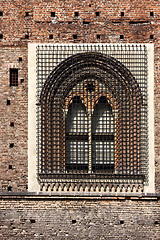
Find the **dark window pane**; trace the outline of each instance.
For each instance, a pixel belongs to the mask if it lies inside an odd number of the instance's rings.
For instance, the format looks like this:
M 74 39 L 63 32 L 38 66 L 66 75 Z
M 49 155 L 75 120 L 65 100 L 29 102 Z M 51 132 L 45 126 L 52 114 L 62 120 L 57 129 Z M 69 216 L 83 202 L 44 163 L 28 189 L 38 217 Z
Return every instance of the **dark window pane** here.
M 13 86 L 18 86 L 18 69 L 12 68 L 10 70 L 10 87 Z
M 88 134 L 87 136 L 88 130 L 88 119 L 87 115 L 86 110 L 79 97 L 74 97 L 72 102 L 69 107 L 67 116 L 66 121 L 66 170 L 86 170 L 88 167 Z

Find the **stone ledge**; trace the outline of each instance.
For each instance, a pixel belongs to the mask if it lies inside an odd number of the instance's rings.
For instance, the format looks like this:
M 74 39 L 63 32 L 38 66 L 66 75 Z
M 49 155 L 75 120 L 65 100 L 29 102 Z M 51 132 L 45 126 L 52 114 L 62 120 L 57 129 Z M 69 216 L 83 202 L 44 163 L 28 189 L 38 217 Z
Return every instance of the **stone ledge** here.
M 4 200 L 6 199 L 13 200 L 17 199 L 18 200 L 22 199 L 21 200 L 25 199 L 30 200 L 69 200 L 85 200 L 132 200 L 151 201 L 159 201 L 160 199 L 160 193 L 155 194 L 149 193 L 148 194 L 142 193 L 110 193 L 84 192 L 61 192 L 57 193 L 39 192 L 0 192 L 0 198 Z

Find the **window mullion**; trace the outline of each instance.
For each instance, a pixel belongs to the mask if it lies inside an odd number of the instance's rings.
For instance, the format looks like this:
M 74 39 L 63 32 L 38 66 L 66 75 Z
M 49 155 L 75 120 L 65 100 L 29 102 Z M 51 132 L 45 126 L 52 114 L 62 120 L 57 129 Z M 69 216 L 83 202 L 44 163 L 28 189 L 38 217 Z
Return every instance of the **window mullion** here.
M 90 110 L 88 110 L 88 138 L 89 152 L 89 156 L 88 169 L 88 173 L 91 173 L 92 171 L 92 130 L 91 130 L 92 128 L 91 123 L 92 111 Z

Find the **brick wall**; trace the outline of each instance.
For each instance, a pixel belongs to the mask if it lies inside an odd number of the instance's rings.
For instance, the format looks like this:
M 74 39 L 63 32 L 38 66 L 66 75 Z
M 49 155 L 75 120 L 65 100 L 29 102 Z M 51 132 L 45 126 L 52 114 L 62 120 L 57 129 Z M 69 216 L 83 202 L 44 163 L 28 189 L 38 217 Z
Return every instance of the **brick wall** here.
M 28 176 L 27 167 L 27 132 L 28 124 L 27 117 L 28 108 L 27 103 L 28 99 L 27 94 L 27 48 L 25 47 L 21 48 L 12 46 L 13 47 L 2 47 L 1 52 L 2 65 L 1 72 L 1 86 L 0 90 L 1 100 L 1 131 L 1 142 L 0 146 L 1 156 L 0 166 L 1 172 L 0 176 L 1 182 L 1 187 L 2 191 L 8 191 L 8 187 L 12 187 L 12 191 L 26 191 L 27 181 L 27 174 Z M 18 73 L 19 79 L 18 78 L 19 86 L 17 87 L 9 87 L 9 68 L 17 68 L 19 69 Z M 14 143 L 14 147 L 10 148 L 10 143 Z M 19 62 L 19 56 L 23 57 L 22 58 L 22 62 Z M 11 122 L 14 122 L 14 127 L 10 126 Z M 7 100 L 10 100 L 10 105 L 7 105 Z M 24 83 L 21 83 L 21 79 L 24 79 Z M 8 168 L 12 167 L 12 169 Z
M 159 113 L 159 62 L 160 50 L 159 43 L 160 27 L 159 23 L 160 11 L 160 3 L 157 1 L 145 1 L 139 2 L 135 1 L 130 2 L 126 1 L 98 1 L 98 5 L 96 1 L 67 2 L 63 1 L 38 1 L 27 1 L 12 1 L 2 2 L 0 10 L 3 16 L 0 16 L 2 24 L 1 33 L 4 37 L 0 40 L 1 50 L 1 93 L 2 103 L 0 147 L 2 153 L 1 156 L 1 189 L 8 191 L 8 186 L 11 186 L 13 191 L 25 191 L 27 184 L 27 96 L 27 87 L 28 83 L 27 74 L 27 42 L 77 43 L 97 42 L 110 43 L 155 43 L 155 141 L 156 191 L 160 191 L 160 180 L 159 176 L 160 172 L 159 141 L 160 121 L 158 111 Z M 9 67 L 15 67 L 19 69 L 19 87 L 9 87 Z M 11 120 L 15 122 L 14 128 L 9 126 Z M 7 99 L 11 100 L 11 106 L 6 106 Z M 12 141 L 15 147 L 10 150 L 9 145 Z M 55 12 L 55 18 L 51 18 L 51 12 Z M 22 56 L 22 62 L 18 62 L 19 56 Z M 49 35 L 53 35 L 53 39 L 49 39 Z M 77 39 L 73 39 L 73 35 L 77 35 Z M 120 39 L 120 35 L 124 35 L 124 39 Z M 24 39 L 27 34 L 30 39 Z M 12 164 L 12 170 L 7 167 Z M 100 16 L 95 16 L 97 11 Z M 75 16 L 75 12 L 78 12 L 78 16 Z M 100 35 L 100 39 L 97 39 L 97 35 Z M 150 35 L 153 35 L 153 39 L 150 39 Z M 21 79 L 25 80 L 21 85 Z M 124 16 L 120 16 L 123 11 Z
M 160 4 L 158 0 L 128 1 L 124 0 L 96 1 L 50 1 L 52 0 L 38 1 L 33 0 L 25 1 L 20 0 L 14 1 L 9 0 L 7 1 L 0 0 L 0 5 L 0 19 L 1 23 L 0 38 L 0 60 L 1 64 L 0 73 L 0 97 L 1 101 L 0 128 L 0 180 L 1 178 L 0 190 L 5 192 L 12 191 L 27 191 L 27 179 L 28 173 L 27 167 L 28 163 L 27 154 L 28 104 L 28 78 L 27 60 L 28 52 L 27 42 L 76 43 L 155 43 L 155 48 L 155 142 L 156 192 L 160 193 L 160 150 L 159 146 L 160 138 L 160 97 L 159 93 L 160 87 L 160 46 L 159 42 L 160 34 Z M 14 201 L 6 200 L 2 202 L 2 209 L 6 215 L 2 219 L 3 226 L 2 229 L 3 239 L 114 239 L 157 239 L 160 235 L 158 227 L 154 223 L 159 215 L 158 202 L 134 201 L 112 202 L 84 201 L 79 202 L 61 201 L 42 201 L 19 200 Z M 13 67 L 19 68 L 19 87 L 9 87 L 9 69 Z M 51 12 L 55 12 L 55 18 L 51 18 Z M 29 222 L 33 217 L 36 222 L 34 223 Z M 14 143 L 14 147 L 10 149 L 10 143 Z M 9 126 L 11 122 L 14 122 L 14 127 Z M 119 223 L 120 219 L 124 220 L 124 224 Z M 72 220 L 76 220 L 77 224 L 72 224 Z M 53 39 L 49 39 L 49 35 L 53 35 Z M 77 39 L 73 39 L 73 35 L 77 35 Z M 19 57 L 22 57 L 22 62 L 19 62 Z M 10 105 L 7 105 L 7 100 L 10 100 Z M 78 17 L 75 16 L 75 12 L 79 13 Z M 96 16 L 96 12 L 99 12 L 99 16 Z M 124 16 L 121 16 L 121 12 L 124 12 Z M 27 11 L 29 16 L 25 15 Z M 96 39 L 99 34 L 100 38 Z
M 123 200 L 125 199 L 117 200 L 110 199 L 102 200 L 58 200 L 50 198 L 51 199 L 36 199 L 32 198 L 28 199 L 2 199 L 1 204 L 0 216 L 1 222 L 1 229 L 0 238 L 5 239 L 54 239 L 58 240 L 66 239 L 70 240 L 77 239 L 97 240 L 112 239 L 122 240 L 127 239 L 136 239 L 140 240 L 145 239 L 150 240 L 156 239 L 158 240 L 160 236 L 159 219 L 159 215 L 160 201 L 145 201 Z

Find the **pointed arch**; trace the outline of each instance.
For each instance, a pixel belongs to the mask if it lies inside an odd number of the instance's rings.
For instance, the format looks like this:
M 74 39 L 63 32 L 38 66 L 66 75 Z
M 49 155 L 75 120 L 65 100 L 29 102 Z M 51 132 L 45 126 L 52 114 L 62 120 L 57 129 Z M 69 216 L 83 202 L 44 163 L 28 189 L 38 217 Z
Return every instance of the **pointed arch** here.
M 68 111 L 66 116 L 65 125 L 65 169 L 69 172 L 74 170 L 77 171 L 84 171 L 88 170 L 88 118 L 86 109 L 79 96 L 74 96 L 68 108 Z
M 100 171 L 103 172 L 107 170 L 109 171 L 107 172 L 112 172 L 114 169 L 114 164 L 115 160 L 114 155 L 115 139 L 114 141 L 115 135 L 115 129 L 114 114 L 113 114 L 111 105 L 108 102 L 105 96 L 101 96 L 96 104 L 94 108 L 94 111 L 92 115 L 92 168 L 94 172 Z

